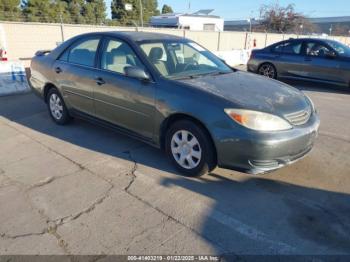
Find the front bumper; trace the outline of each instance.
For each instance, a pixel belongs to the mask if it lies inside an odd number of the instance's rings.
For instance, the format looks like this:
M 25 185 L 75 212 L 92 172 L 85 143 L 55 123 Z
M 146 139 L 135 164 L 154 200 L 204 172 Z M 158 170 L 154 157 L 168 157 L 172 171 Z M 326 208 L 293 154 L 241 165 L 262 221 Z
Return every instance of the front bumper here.
M 258 132 L 242 128 L 240 130 L 220 131 L 220 138 L 215 140 L 218 154 L 218 165 L 223 168 L 231 169 L 251 174 L 258 174 L 270 172 L 295 162 L 303 157 L 312 150 L 317 135 L 320 122 L 318 115 L 313 113 L 308 122 L 303 125 L 294 127 L 290 130 L 275 132 Z

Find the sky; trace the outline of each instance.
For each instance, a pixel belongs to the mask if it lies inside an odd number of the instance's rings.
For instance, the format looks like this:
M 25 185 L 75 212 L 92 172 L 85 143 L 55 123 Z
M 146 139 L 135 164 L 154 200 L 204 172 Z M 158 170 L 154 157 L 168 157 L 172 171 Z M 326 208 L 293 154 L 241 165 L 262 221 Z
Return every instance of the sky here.
M 269 0 L 267 1 L 257 0 L 192 0 L 158 0 L 159 8 L 163 7 L 163 4 L 167 4 L 171 6 L 175 12 L 188 12 L 189 2 L 191 7 L 190 12 L 194 12 L 201 9 L 214 9 L 213 14 L 221 16 L 226 20 L 237 20 L 246 19 L 250 17 L 257 18 L 259 15 L 259 9 L 261 5 L 266 4 L 274 3 L 278 0 Z M 311 17 L 344 16 L 350 16 L 350 4 L 349 0 L 334 0 L 330 1 L 326 0 L 279 0 L 280 5 L 287 5 L 291 3 L 295 4 L 295 7 L 298 12 L 301 12 L 305 15 Z M 106 0 L 108 16 L 110 16 L 110 6 L 111 0 Z

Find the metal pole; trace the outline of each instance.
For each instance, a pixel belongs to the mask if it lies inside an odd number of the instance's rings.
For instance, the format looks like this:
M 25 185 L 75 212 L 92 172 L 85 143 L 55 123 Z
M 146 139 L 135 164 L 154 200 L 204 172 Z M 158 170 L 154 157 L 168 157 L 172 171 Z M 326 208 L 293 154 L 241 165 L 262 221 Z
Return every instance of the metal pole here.
M 63 21 L 62 14 L 60 14 L 60 18 L 61 26 L 60 24 L 61 30 L 61 37 L 63 43 L 64 41 L 64 36 L 63 25 Z
M 142 0 L 139 0 L 140 8 L 140 15 L 141 27 L 143 27 L 143 9 Z
M 244 49 L 247 49 L 247 44 L 248 32 L 246 32 L 245 40 Z
M 221 33 L 219 30 L 218 34 L 217 45 L 217 51 L 220 51 L 220 43 L 221 37 Z

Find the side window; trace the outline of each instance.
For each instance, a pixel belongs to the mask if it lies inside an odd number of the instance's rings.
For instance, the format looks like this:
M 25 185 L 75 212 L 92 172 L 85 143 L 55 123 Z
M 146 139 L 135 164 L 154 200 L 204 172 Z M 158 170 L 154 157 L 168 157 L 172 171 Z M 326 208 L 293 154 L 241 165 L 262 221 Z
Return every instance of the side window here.
M 281 53 L 279 54 L 283 53 L 283 50 L 284 46 L 288 43 L 281 43 L 283 44 L 276 45 L 276 46 L 272 48 L 272 52 L 277 53 Z
M 58 60 L 68 62 L 69 52 L 71 50 L 68 49 L 66 50 L 62 53 L 58 59 Z
M 99 42 L 99 38 L 93 38 L 95 39 L 90 39 L 81 41 L 74 45 L 69 49 L 64 52 L 59 59 L 59 60 L 66 61 L 77 64 L 93 67 L 95 62 L 95 58 Z
M 144 68 L 141 62 L 130 46 L 122 41 L 116 40 L 108 40 L 102 52 L 101 61 L 101 68 L 115 72 L 125 75 L 125 68 L 129 66 L 135 66 L 139 67 Z
M 165 62 L 167 62 L 168 58 L 167 59 L 167 54 L 162 43 L 148 43 L 146 44 L 142 44 L 142 49 L 145 53 L 150 59 L 151 60 L 159 60 Z
M 299 55 L 301 52 L 302 42 L 285 42 L 281 44 L 274 47 L 273 52 L 277 53 L 290 54 L 294 54 Z
M 321 57 L 325 57 L 333 52 L 329 49 L 329 48 L 322 44 L 317 42 L 308 42 L 306 46 L 306 54 L 309 56 Z

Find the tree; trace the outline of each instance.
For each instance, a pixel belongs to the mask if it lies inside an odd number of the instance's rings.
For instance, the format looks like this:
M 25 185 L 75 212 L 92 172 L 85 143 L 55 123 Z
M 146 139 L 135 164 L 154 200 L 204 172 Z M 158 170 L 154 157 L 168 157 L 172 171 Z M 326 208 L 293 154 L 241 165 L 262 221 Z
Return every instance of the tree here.
M 70 18 L 70 22 L 80 24 L 84 24 L 85 22 L 85 20 L 83 16 L 83 10 L 85 3 L 85 1 L 83 0 L 63 0 L 67 3 L 68 7 L 67 7 Z
M 70 14 L 68 8 L 68 4 L 64 1 L 59 0 L 57 1 L 51 2 L 50 6 L 50 10 L 48 14 L 49 18 L 49 22 L 54 22 L 58 23 L 62 22 L 67 23 L 71 22 L 71 19 Z
M 23 11 L 28 21 L 35 22 L 50 22 L 52 21 L 52 17 L 50 16 L 50 12 L 51 4 L 50 0 L 27 0 L 24 4 Z
M 83 15 L 85 19 L 85 22 L 91 24 L 102 24 L 105 22 L 106 18 L 106 7 L 103 0 L 86 0 L 86 2 L 83 8 Z
M 117 21 L 117 23 L 123 25 L 127 25 L 140 24 L 140 0 L 113 0 L 111 4 L 112 15 L 112 19 Z M 158 15 L 159 13 L 157 0 L 141 0 L 143 8 L 143 23 L 148 22 L 151 16 Z M 133 10 L 129 11 L 125 9 L 125 4 L 132 4 L 132 9 Z
M 0 20 L 4 20 L 15 21 L 19 19 L 21 15 L 20 4 L 20 0 L 0 0 Z
M 134 23 L 138 23 L 139 19 L 139 0 L 113 0 L 111 4 L 112 19 L 117 21 L 119 24 L 124 25 L 131 25 Z M 129 10 L 131 11 L 125 9 L 125 4 L 131 4 L 132 6 L 132 10 Z
M 262 25 L 264 29 L 270 32 L 283 33 L 281 32 L 288 33 L 303 33 L 307 30 L 312 32 L 312 24 L 307 20 L 303 14 L 296 12 L 294 5 L 290 4 L 285 7 L 281 6 L 278 3 L 270 5 L 265 5 L 261 6 L 260 11 L 260 18 L 262 21 Z
M 173 10 L 171 6 L 164 4 L 162 8 L 161 14 L 162 12 L 162 14 L 173 13 Z
M 144 0 L 143 3 L 144 12 L 143 13 L 143 19 L 145 24 L 149 23 L 150 18 L 153 16 L 159 15 L 160 13 L 160 11 L 158 9 L 158 1 L 156 0 Z

